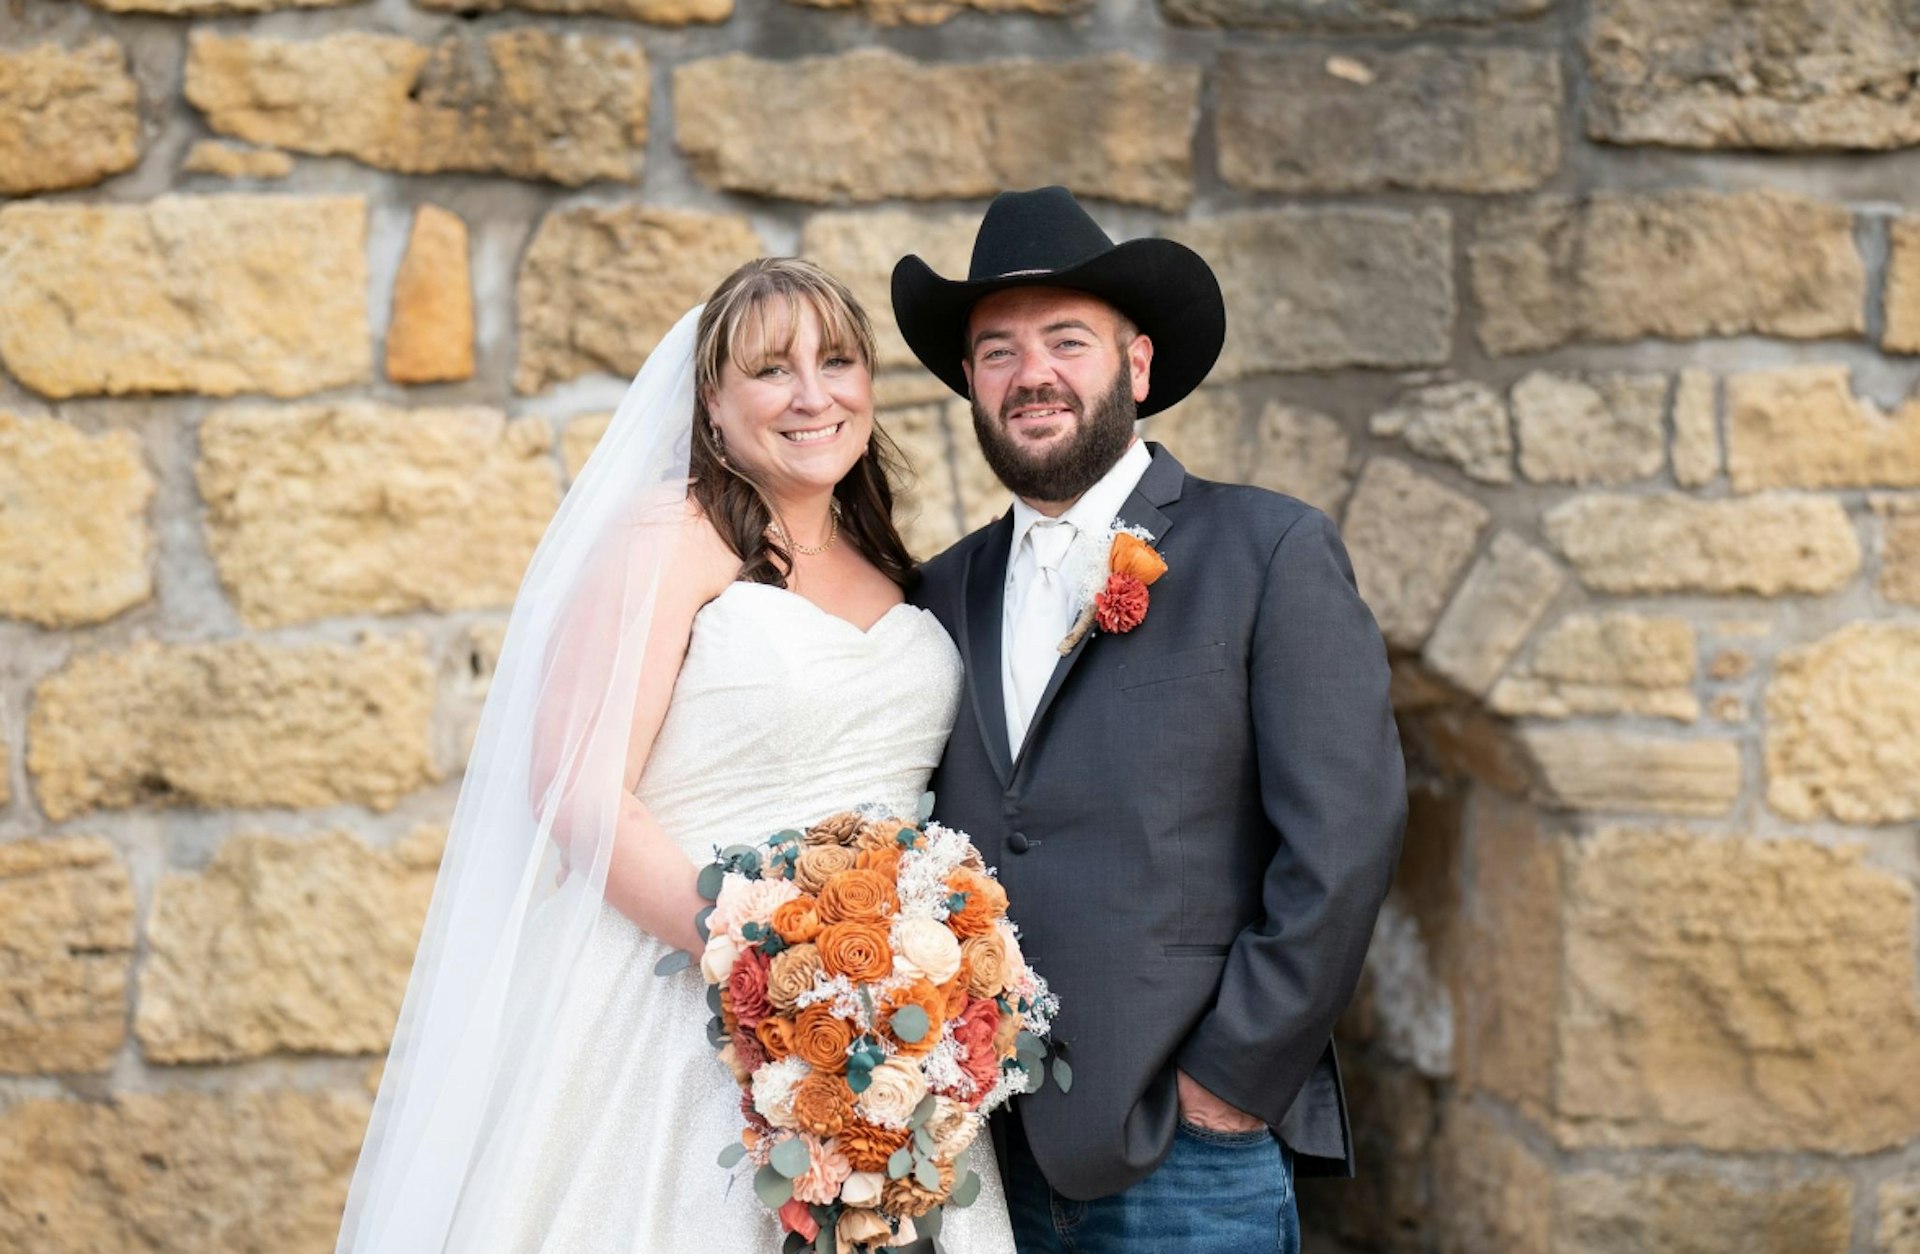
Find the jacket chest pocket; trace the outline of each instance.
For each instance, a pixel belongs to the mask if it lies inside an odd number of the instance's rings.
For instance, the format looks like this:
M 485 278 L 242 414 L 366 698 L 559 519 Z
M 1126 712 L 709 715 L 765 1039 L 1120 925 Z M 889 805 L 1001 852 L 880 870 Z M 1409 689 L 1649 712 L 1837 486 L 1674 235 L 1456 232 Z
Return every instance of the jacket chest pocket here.
M 1149 696 L 1169 695 L 1165 692 L 1141 692 L 1161 685 L 1216 674 L 1225 670 L 1227 662 L 1227 644 L 1220 642 L 1143 659 L 1117 667 L 1114 678 L 1115 685 L 1121 692 Z

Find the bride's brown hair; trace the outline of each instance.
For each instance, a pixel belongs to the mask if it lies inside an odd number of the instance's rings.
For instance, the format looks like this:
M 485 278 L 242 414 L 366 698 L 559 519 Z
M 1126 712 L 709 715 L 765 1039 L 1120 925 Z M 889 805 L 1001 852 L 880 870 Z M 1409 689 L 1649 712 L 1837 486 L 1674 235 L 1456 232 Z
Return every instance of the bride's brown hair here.
M 767 533 L 775 512 L 764 491 L 747 470 L 727 460 L 711 421 L 707 400 L 718 391 L 722 370 L 730 361 L 745 370 L 753 364 L 742 356 L 755 345 L 762 354 L 782 351 L 795 335 L 803 303 L 819 317 L 823 342 L 833 351 L 853 356 L 871 373 L 876 359 L 874 333 L 867 314 L 846 286 L 815 264 L 795 258 L 760 258 L 742 265 L 722 281 L 707 300 L 699 320 L 695 357 L 695 405 L 690 459 L 691 493 L 708 519 L 742 561 L 739 579 L 785 587 L 793 556 Z M 833 490 L 841 511 L 839 531 L 863 556 L 905 591 L 916 579 L 914 564 L 893 522 L 894 491 L 905 470 L 898 448 L 875 420 L 868 449 Z

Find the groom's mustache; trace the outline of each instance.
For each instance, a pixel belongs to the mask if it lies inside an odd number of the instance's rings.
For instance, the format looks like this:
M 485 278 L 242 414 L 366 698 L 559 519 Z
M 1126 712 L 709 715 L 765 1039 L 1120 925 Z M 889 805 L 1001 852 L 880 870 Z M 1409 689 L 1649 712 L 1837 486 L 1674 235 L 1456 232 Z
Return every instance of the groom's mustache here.
M 1077 419 L 1083 416 L 1083 409 L 1079 398 L 1070 392 L 1048 385 L 1038 388 L 1014 390 L 1004 399 L 998 415 L 1003 426 L 1014 411 L 1027 406 L 1045 404 L 1058 406 L 1069 410 Z

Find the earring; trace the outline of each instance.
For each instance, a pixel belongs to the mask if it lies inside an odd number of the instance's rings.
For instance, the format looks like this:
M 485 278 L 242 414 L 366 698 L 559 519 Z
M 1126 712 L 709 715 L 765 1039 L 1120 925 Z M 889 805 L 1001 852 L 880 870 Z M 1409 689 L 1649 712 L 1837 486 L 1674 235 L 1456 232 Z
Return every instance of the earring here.
M 717 459 L 724 468 L 729 466 L 725 452 L 723 440 L 717 427 L 710 422 L 709 427 L 710 435 L 716 450 Z

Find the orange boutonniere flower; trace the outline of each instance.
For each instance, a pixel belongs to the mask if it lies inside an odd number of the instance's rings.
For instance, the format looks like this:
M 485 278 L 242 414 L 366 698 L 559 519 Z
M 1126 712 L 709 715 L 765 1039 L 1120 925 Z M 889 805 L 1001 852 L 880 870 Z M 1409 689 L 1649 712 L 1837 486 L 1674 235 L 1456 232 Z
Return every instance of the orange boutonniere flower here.
M 1116 524 L 1109 550 L 1106 571 L 1098 572 L 1102 581 L 1088 599 L 1074 626 L 1058 648 L 1062 656 L 1068 654 L 1093 627 L 1114 634 L 1131 631 L 1143 621 L 1149 605 L 1148 587 L 1167 573 L 1168 565 L 1155 548 L 1139 535 Z

